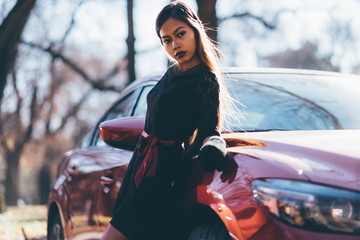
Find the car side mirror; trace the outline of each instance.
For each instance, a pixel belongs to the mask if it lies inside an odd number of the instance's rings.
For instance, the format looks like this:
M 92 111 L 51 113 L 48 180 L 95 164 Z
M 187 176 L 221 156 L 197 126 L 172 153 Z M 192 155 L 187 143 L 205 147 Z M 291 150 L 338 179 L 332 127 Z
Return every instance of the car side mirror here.
M 145 117 L 127 117 L 106 121 L 99 125 L 99 129 L 100 135 L 103 141 L 108 145 L 112 147 L 117 148 L 129 150 L 134 150 L 135 147 L 144 128 L 145 122 Z

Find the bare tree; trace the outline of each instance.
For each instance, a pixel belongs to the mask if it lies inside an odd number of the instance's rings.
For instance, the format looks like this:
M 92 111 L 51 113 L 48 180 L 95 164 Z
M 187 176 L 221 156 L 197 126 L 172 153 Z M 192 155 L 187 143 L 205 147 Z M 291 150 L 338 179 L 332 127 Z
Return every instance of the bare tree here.
M 326 54 L 328 59 L 333 65 L 337 65 L 339 71 L 343 66 L 344 58 L 353 63 L 353 68 L 355 64 L 356 66 L 356 61 L 352 61 L 358 58 L 357 54 L 359 49 L 359 44 L 356 43 L 356 38 L 352 29 L 353 20 L 348 19 L 344 20 L 340 20 L 334 17 L 330 17 L 329 22 L 327 26 L 328 39 L 330 42 L 330 46 L 331 50 Z
M 13 72 L 12 79 L 13 87 L 16 94 L 17 104 L 15 112 L 4 116 L 1 113 L 0 120 L 0 131 L 1 135 L 0 140 L 0 146 L 5 152 L 4 156 L 6 164 L 6 170 L 5 190 L 6 188 L 5 198 L 8 205 L 14 205 L 17 203 L 18 193 L 19 160 L 25 144 L 30 140 L 33 129 L 34 120 L 36 115 L 36 107 L 37 89 L 35 86 L 32 90 L 32 94 L 30 108 L 30 117 L 28 126 L 24 126 L 20 113 L 23 103 L 23 99 L 19 93 L 16 82 L 16 75 L 14 72 L 14 66 L 18 50 L 19 39 L 24 29 L 31 11 L 35 7 L 36 0 L 18 0 L 3 22 L 0 28 L 0 102 L 2 101 L 4 90 L 9 73 Z M 5 118 L 10 119 L 13 124 L 10 128 L 3 126 L 3 119 Z
M 37 86 L 32 86 L 31 102 L 29 106 L 30 116 L 28 124 L 25 123 L 21 115 L 21 110 L 25 99 L 20 94 L 17 85 L 16 76 L 14 72 L 12 75 L 12 83 L 16 95 L 17 103 L 16 109 L 13 113 L 9 113 L 1 116 L 1 125 L 0 134 L 1 132 L 0 145 L 4 152 L 4 157 L 6 164 L 5 194 L 6 204 L 9 205 L 16 205 L 18 198 L 19 167 L 20 158 L 25 146 L 31 139 L 37 112 L 36 108 L 37 94 Z
M 317 54 L 318 47 L 315 43 L 307 42 L 298 50 L 285 50 L 287 51 L 265 58 L 268 60 L 270 67 L 281 67 L 290 68 L 309 69 L 320 70 L 337 71 L 339 70 L 338 66 L 332 65 L 330 57 L 319 57 L 315 54 Z
M 128 81 L 129 83 L 133 82 L 136 78 L 135 63 L 135 56 L 136 52 L 135 51 L 135 38 L 134 34 L 133 13 L 133 0 L 127 0 L 127 9 L 128 29 L 128 37 L 126 41 L 127 43 L 128 51 L 127 55 L 128 67 Z
M 264 19 L 263 17 L 255 15 L 249 12 L 237 13 L 220 19 L 217 16 L 216 10 L 216 6 L 217 0 L 196 0 L 198 7 L 198 13 L 200 18 L 205 25 L 208 29 L 207 35 L 214 41 L 217 42 L 218 38 L 217 35 L 217 31 L 218 27 L 221 23 L 230 19 L 236 18 L 241 19 L 246 18 L 250 18 L 254 19 L 263 25 L 266 29 L 272 30 L 276 28 L 276 22 L 278 18 L 278 14 L 275 15 L 273 20 L 271 23 Z
M 0 102 L 3 96 L 3 92 L 5 87 L 8 75 L 13 68 L 16 59 L 18 48 L 18 43 L 31 11 L 35 7 L 36 0 L 18 0 L 13 8 L 4 20 L 0 27 Z
M 207 33 L 211 40 L 217 41 L 217 34 L 218 20 L 216 12 L 216 4 L 217 0 L 196 0 L 198 7 L 198 12 L 199 16 L 202 21 L 209 29 Z

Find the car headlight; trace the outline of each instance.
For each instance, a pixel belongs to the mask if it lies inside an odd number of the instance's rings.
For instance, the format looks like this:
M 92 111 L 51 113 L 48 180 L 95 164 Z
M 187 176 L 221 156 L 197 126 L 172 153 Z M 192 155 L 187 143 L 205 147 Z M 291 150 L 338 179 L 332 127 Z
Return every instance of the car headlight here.
M 282 222 L 293 226 L 312 231 L 360 234 L 360 193 L 332 187 L 305 182 L 289 180 L 275 179 L 267 179 L 265 180 L 253 180 L 252 186 L 254 197 L 260 201 L 263 205 L 267 207 L 270 213 Z

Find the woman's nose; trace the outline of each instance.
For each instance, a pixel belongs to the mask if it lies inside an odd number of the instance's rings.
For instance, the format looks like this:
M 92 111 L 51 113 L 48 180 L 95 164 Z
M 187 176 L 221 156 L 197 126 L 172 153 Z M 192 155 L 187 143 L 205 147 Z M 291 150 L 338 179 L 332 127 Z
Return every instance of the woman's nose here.
M 181 45 L 177 42 L 179 41 L 174 40 L 172 43 L 173 50 L 174 49 L 176 49 Z

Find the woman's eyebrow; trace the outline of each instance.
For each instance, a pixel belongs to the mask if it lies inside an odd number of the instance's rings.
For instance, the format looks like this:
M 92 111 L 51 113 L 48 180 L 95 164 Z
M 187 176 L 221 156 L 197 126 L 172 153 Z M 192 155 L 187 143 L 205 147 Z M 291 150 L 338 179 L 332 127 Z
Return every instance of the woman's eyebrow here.
M 173 33 L 174 34 L 175 34 L 181 29 L 186 27 L 183 26 L 181 26 L 177 28 Z
M 186 27 L 182 26 L 179 26 L 181 27 L 176 28 L 174 32 L 172 33 L 175 34 L 181 29 Z M 170 38 L 170 36 L 166 35 L 160 37 L 163 39 L 166 38 Z

